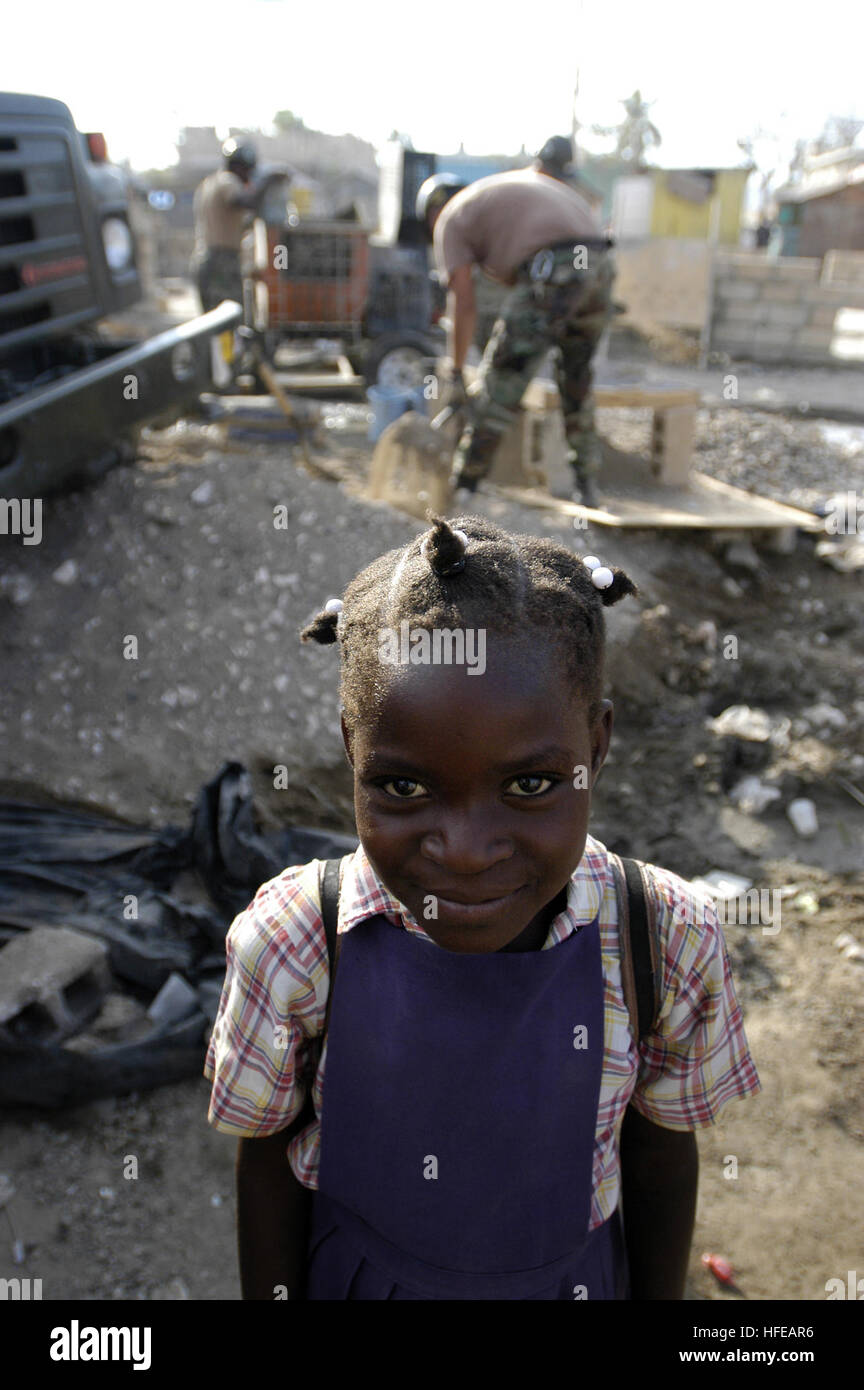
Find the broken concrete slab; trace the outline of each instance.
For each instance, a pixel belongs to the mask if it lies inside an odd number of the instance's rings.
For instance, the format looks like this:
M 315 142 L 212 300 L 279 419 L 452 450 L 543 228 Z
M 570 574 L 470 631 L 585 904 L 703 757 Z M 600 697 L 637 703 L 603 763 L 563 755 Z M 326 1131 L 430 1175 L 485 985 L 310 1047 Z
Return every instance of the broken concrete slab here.
M 65 928 L 37 927 L 16 937 L 0 951 L 0 1032 L 10 1039 L 29 1042 L 52 1043 L 72 1035 L 98 1012 L 110 987 L 110 975 L 107 949 L 100 940 Z

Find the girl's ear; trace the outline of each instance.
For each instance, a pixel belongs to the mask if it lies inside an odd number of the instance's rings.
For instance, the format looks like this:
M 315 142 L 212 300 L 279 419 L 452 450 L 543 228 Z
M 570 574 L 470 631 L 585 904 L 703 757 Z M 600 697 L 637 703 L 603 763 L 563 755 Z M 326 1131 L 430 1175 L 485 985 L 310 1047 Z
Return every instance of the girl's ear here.
M 601 703 L 601 710 L 591 731 L 592 749 L 592 788 L 606 758 L 608 752 L 614 720 L 614 712 L 612 702 L 604 699 Z
M 353 770 L 354 763 L 352 745 L 352 736 L 351 731 L 346 722 L 344 712 L 340 713 L 340 723 L 344 747 L 348 761 Z

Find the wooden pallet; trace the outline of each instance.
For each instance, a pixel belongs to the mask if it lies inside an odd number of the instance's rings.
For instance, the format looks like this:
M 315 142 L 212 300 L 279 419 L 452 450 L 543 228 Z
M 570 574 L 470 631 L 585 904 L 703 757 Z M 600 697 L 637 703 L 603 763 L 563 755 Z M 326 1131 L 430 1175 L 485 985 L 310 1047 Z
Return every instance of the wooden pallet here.
M 588 523 L 620 529 L 688 529 L 730 531 L 767 532 L 804 530 L 821 531 L 825 523 L 811 513 L 748 492 L 694 471 L 690 473 L 688 487 L 658 487 L 649 484 L 630 483 L 624 496 L 613 486 L 602 509 L 589 508 L 572 501 L 552 496 L 542 489 L 501 486 L 495 490 L 527 506 L 550 509 Z M 599 491 L 605 494 L 602 475 L 598 482 Z

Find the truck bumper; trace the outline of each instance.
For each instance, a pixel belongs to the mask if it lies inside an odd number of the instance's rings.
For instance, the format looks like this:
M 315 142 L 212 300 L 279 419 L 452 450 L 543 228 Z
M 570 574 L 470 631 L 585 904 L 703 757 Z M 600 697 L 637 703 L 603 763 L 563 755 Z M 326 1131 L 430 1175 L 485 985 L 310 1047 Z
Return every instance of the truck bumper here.
M 229 383 L 233 353 L 233 331 L 242 320 L 242 308 L 229 300 L 211 311 L 132 346 L 115 349 L 106 344 L 106 357 L 98 363 L 82 368 L 0 406 L 0 495 L 39 497 L 93 477 L 130 450 L 136 429 L 149 421 L 180 415 L 204 392 Z

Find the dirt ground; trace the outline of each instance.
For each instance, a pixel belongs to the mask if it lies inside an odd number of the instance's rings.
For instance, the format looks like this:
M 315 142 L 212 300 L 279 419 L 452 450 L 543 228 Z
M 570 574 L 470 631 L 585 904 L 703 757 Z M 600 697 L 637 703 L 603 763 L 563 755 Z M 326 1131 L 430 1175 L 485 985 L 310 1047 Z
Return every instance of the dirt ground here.
M 762 1093 L 727 1107 L 716 1126 L 700 1133 L 701 1179 L 689 1298 L 824 1299 L 826 1280 L 864 1269 L 864 959 L 834 944 L 845 934 L 864 947 L 864 809 L 853 793 L 864 790 L 861 573 L 840 574 L 815 556 L 814 541 L 801 535 L 791 555 L 728 549 L 707 537 L 575 531 L 569 520 L 481 494 L 475 508 L 511 529 L 545 535 L 624 567 L 639 586 L 639 599 L 610 611 L 609 691 L 616 705 L 616 733 L 595 801 L 591 831 L 611 848 L 657 862 L 688 877 L 722 869 L 783 893 L 781 928 L 728 924 L 726 932 Z M 184 823 L 197 788 L 231 757 L 250 767 L 264 820 L 351 829 L 351 788 L 338 737 L 337 665 L 332 649 L 299 647 L 296 630 L 367 561 L 422 529 L 422 524 L 355 495 L 362 440 L 334 427 L 323 438 L 330 457 L 342 459 L 347 486 L 308 476 L 287 444 L 231 441 L 219 427 L 189 424 L 150 438 L 136 467 L 116 470 L 90 491 L 45 501 L 43 544 L 31 548 L 5 537 L 0 555 L 0 612 L 5 650 L 1 781 L 3 792 L 106 809 L 142 824 Z M 27 1261 L 13 1264 L 10 1238 L 0 1241 L 0 1277 L 41 1277 L 45 1298 L 237 1298 L 233 1242 L 233 1141 L 206 1126 L 207 1085 L 203 1079 L 52 1114 L 7 1112 L 0 1130 L 0 1169 L 17 1191 L 9 1206 Z M 804 502 L 854 488 L 864 497 L 864 429 L 831 439 L 817 422 L 713 410 L 700 415 L 699 467 L 733 483 L 763 477 L 766 492 Z M 770 743 L 719 736 L 706 722 L 731 705 L 751 706 L 788 721 Z M 738 806 L 732 791 L 750 773 L 778 788 L 781 797 L 758 815 Z M 814 800 L 820 830 L 801 839 L 785 814 L 796 796 Z M 639 423 L 613 411 L 603 427 L 619 448 L 635 447 Z M 708 1250 L 732 1261 L 737 1290 L 720 1287 L 699 1261 Z M 273 790 L 275 767 L 287 768 L 287 790 Z M 286 528 L 273 526 L 276 508 L 285 508 Z M 137 637 L 137 660 L 123 654 Z

